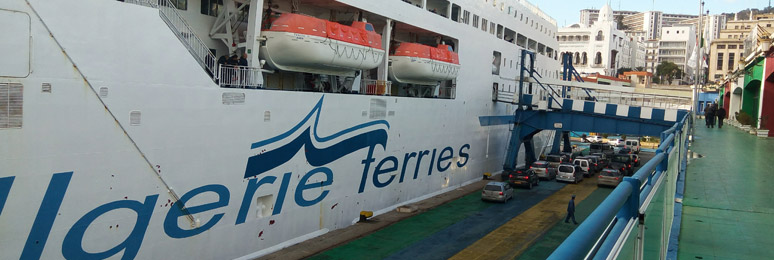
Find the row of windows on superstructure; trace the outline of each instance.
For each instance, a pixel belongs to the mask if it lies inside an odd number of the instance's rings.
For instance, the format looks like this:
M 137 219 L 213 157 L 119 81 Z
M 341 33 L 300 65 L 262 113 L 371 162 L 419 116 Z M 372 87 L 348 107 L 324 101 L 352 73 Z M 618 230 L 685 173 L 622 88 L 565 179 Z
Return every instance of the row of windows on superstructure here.
M 512 43 L 550 58 L 558 59 L 557 51 L 510 29 L 471 12 L 468 10 L 463 10 L 458 4 L 451 4 L 451 14 L 447 16 L 449 2 L 445 0 L 440 0 L 431 2 L 427 1 L 427 10 L 443 17 L 449 17 L 451 20 L 478 28 L 493 35 L 499 39 Z M 555 32 L 551 30 L 549 26 L 544 26 L 541 22 L 534 18 L 530 19 L 529 15 L 525 17 L 523 12 L 519 13 L 514 7 L 508 7 L 506 11 L 505 4 L 501 2 L 498 9 L 508 15 L 513 14 L 514 19 L 522 21 L 530 27 L 545 34 L 550 37 L 555 37 Z M 422 9 L 421 0 L 402 0 L 402 1 L 416 6 Z M 496 0 L 492 5 L 497 7 Z M 490 0 L 483 0 L 487 2 Z

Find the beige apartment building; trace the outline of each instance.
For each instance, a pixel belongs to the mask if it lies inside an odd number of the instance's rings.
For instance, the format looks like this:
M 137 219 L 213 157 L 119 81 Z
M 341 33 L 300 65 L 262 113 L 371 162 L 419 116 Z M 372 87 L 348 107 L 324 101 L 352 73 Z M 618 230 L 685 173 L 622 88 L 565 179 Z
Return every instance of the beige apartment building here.
M 740 60 L 744 59 L 744 51 L 745 41 L 749 35 L 757 27 L 757 31 L 767 31 L 770 33 L 774 32 L 774 14 L 760 14 L 753 16 L 753 19 L 747 20 L 735 20 L 726 22 L 726 29 L 721 30 L 719 37 L 712 41 L 710 48 L 710 54 L 708 59 L 709 73 L 709 77 L 708 81 L 722 81 L 726 74 L 736 69 Z

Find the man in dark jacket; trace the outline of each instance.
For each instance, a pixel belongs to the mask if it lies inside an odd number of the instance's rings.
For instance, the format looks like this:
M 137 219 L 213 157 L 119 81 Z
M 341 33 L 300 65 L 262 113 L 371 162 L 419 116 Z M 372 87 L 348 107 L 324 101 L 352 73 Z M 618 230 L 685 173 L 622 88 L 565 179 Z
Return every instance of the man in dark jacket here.
M 715 113 L 717 118 L 718 127 L 721 128 L 722 128 L 723 124 L 723 122 L 726 116 L 726 112 L 724 108 L 719 106 Z
M 575 210 L 575 205 L 574 198 L 575 200 L 575 195 L 573 194 L 571 199 L 569 202 L 567 210 L 567 216 L 565 220 L 565 223 L 569 223 L 570 218 L 572 218 L 573 223 L 576 225 L 578 224 L 576 221 L 574 214 Z
M 705 121 L 707 128 L 713 127 L 714 129 L 714 123 L 715 113 L 714 108 L 712 104 L 707 104 L 704 111 Z

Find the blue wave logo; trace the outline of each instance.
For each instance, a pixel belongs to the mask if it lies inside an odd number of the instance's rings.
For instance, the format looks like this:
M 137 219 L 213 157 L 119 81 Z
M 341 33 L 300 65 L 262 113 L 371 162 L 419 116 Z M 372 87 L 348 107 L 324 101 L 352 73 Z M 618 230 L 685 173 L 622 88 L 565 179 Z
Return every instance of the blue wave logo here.
M 338 138 L 372 126 L 383 125 L 389 130 L 389 123 L 385 120 L 376 120 L 351 127 L 329 136 L 321 137 L 317 130 L 324 97 L 321 97 L 319 101 L 303 120 L 288 131 L 272 138 L 257 142 L 251 145 L 252 150 L 263 148 L 279 142 L 297 133 L 302 132 L 290 142 L 279 147 L 250 157 L 245 171 L 244 178 L 254 177 L 271 170 L 287 162 L 292 158 L 303 148 L 307 161 L 314 167 L 323 166 L 358 150 L 379 145 L 386 149 L 388 134 L 385 129 L 377 129 L 355 135 L 337 142 L 333 143 Z M 314 116 L 314 121 L 312 125 L 307 124 Z

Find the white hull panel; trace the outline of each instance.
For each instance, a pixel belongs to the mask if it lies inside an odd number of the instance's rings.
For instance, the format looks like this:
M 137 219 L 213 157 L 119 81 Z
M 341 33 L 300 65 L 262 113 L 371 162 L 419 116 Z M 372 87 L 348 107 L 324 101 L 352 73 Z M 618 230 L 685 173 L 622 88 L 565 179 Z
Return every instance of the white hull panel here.
M 23 127 L 0 130 L 0 259 L 85 259 L 90 258 L 133 259 L 225 259 L 262 255 L 311 237 L 352 225 L 361 209 L 380 213 L 479 180 L 483 174 L 500 172 L 510 131 L 508 126 L 480 127 L 479 116 L 512 114 L 513 106 L 492 102 L 489 75 L 493 48 L 515 57 L 514 44 L 480 40 L 477 34 L 493 37 L 480 30 L 457 31 L 458 24 L 450 21 L 422 23 L 427 11 L 418 8 L 402 9 L 403 1 L 337 1 L 418 25 L 459 39 L 460 59 L 466 67 L 458 73 L 456 99 L 434 99 L 220 88 L 210 78 L 164 22 L 156 9 L 114 1 L 96 0 L 62 1 L 36 0 L 0 0 L 0 8 L 29 14 L 30 75 L 23 78 L 0 77 L 0 83 L 23 84 Z M 555 60 L 541 57 L 538 65 L 555 70 Z M 536 135 L 536 146 L 543 146 L 551 133 Z M 226 96 L 242 96 L 243 103 L 226 102 Z M 377 60 L 354 62 L 360 65 L 377 61 L 379 54 L 367 55 Z M 307 66 L 291 59 L 292 66 Z M 328 61 L 327 57 L 317 57 L 317 62 Z M 338 71 L 330 66 L 320 71 Z M 40 91 L 49 85 L 51 92 Z
M 373 69 L 383 62 L 386 51 L 365 46 L 340 41 L 327 38 L 296 33 L 266 31 L 261 34 L 266 38 L 266 44 L 260 49 L 260 54 L 270 67 L 286 71 L 291 71 L 342 76 L 354 76 L 355 71 Z
M 403 56 L 390 56 L 391 65 L 388 71 L 391 79 L 402 83 L 426 85 L 436 85 L 440 81 L 449 80 L 457 78 L 459 71 L 460 65 L 431 59 Z

